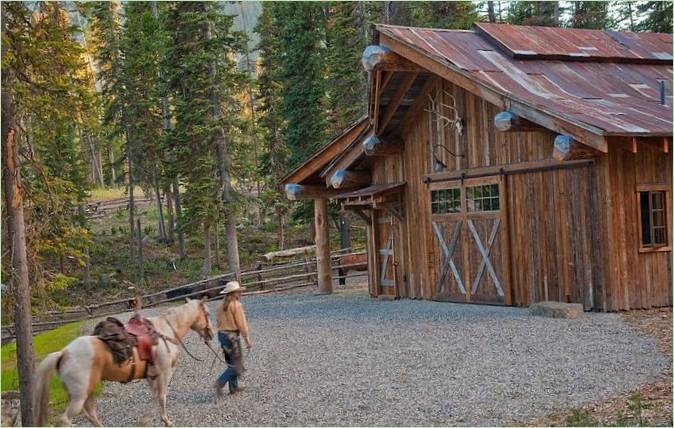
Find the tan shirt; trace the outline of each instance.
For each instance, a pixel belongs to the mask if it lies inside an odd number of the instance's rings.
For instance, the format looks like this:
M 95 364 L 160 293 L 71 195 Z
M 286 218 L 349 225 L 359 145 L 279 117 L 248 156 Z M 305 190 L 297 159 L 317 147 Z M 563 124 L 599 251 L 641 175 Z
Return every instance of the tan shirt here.
M 249 334 L 248 327 L 244 310 L 242 305 L 239 300 L 235 300 L 230 303 L 226 312 L 224 310 L 225 299 L 223 299 L 218 305 L 216 311 L 216 315 L 218 330 L 229 330 L 233 331 L 238 330 L 243 338 L 248 342 Z

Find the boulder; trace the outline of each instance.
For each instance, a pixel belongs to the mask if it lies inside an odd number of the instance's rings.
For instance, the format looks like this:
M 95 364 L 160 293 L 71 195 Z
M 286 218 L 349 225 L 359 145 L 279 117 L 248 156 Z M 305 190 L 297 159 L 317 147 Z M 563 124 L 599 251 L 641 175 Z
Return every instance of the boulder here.
M 529 310 L 530 315 L 547 317 L 552 318 L 559 318 L 574 319 L 582 317 L 584 313 L 583 305 L 578 303 L 567 303 L 551 301 L 542 301 L 530 305 Z

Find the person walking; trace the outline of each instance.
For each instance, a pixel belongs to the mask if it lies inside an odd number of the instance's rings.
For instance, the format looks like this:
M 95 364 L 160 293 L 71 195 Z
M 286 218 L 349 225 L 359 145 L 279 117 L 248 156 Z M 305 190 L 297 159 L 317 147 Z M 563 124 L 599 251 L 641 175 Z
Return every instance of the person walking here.
M 221 292 L 226 297 L 217 305 L 216 315 L 218 330 L 218 338 L 224 353 L 227 366 L 215 383 L 216 396 L 220 398 L 224 395 L 223 390 L 226 384 L 229 384 L 229 391 L 231 395 L 243 390 L 238 384 L 238 379 L 244 370 L 240 337 L 242 336 L 249 351 L 252 347 L 247 322 L 243 306 L 240 301 L 241 292 L 245 289 L 236 281 L 229 281 Z

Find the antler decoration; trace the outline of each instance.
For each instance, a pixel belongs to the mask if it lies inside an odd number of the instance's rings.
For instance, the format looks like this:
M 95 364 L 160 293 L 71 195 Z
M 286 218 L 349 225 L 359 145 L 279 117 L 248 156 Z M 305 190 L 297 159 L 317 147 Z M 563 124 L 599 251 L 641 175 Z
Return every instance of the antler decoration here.
M 443 93 L 452 100 L 452 105 L 448 105 L 434 99 L 430 94 L 428 95 L 430 103 L 430 109 L 425 109 L 425 111 L 435 115 L 437 119 L 443 128 L 446 127 L 453 126 L 460 137 L 462 135 L 463 125 L 463 119 L 460 117 L 456 108 L 456 100 L 454 96 L 443 90 Z M 443 114 L 443 107 L 453 112 L 453 119 Z

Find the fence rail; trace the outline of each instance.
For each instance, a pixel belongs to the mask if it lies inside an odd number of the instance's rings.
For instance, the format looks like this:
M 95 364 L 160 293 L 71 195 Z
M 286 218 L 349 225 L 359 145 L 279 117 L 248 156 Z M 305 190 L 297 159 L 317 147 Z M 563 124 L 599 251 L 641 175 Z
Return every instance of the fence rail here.
M 145 308 L 181 300 L 188 297 L 195 298 L 207 297 L 211 299 L 218 298 L 227 281 L 234 278 L 234 274 L 230 272 L 191 283 L 173 287 L 141 296 L 130 295 L 126 298 L 91 305 L 69 308 L 59 311 L 47 311 L 33 318 L 33 330 L 34 334 L 55 328 L 68 323 L 121 313 L 131 310 L 136 299 L 140 298 Z M 255 268 L 240 272 L 242 285 L 248 289 L 243 295 L 252 295 L 283 291 L 297 288 L 317 285 L 317 274 L 315 270 L 316 256 L 308 256 L 300 260 L 290 260 L 284 263 L 258 263 Z M 367 271 L 367 263 L 349 263 L 341 264 L 341 257 L 365 255 L 365 251 L 353 252 L 348 248 L 331 252 L 331 269 L 339 273 L 332 279 L 342 279 L 366 276 L 367 272 L 348 275 L 349 270 Z M 2 326 L 2 343 L 13 340 L 15 336 L 14 324 Z

